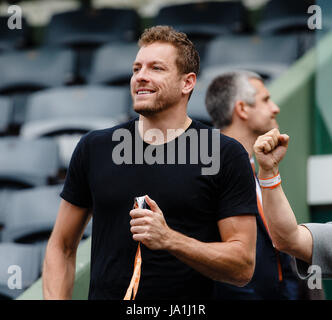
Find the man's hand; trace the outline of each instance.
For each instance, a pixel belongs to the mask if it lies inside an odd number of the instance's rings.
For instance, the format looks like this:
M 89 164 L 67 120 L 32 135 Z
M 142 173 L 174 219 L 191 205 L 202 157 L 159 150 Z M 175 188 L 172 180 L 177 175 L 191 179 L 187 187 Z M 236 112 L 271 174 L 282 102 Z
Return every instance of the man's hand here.
M 288 147 L 289 136 L 285 134 L 280 134 L 279 129 L 273 129 L 263 135 L 258 137 L 254 145 L 254 151 L 258 162 L 260 167 L 260 174 L 271 177 L 271 175 L 276 175 L 278 172 L 278 167 L 280 162 L 285 155 Z
M 130 215 L 132 218 L 130 222 L 131 227 L 131 231 L 133 235 L 133 239 L 141 242 L 150 249 L 155 250 L 161 250 L 165 249 L 170 238 L 171 229 L 167 225 L 162 212 L 158 206 L 156 202 L 147 196 L 144 197 L 151 210 L 138 208 L 130 211 Z

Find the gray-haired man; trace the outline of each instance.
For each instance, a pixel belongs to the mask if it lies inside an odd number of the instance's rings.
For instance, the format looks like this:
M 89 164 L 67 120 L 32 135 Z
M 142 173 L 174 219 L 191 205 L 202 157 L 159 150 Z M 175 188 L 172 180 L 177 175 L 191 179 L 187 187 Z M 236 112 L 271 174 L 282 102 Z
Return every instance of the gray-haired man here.
M 276 117 L 280 111 L 279 107 L 272 101 L 269 92 L 265 86 L 261 77 L 257 73 L 241 70 L 223 73 L 214 79 L 208 88 L 206 96 L 206 106 L 214 124 L 222 133 L 238 140 L 246 149 L 251 159 L 253 155 L 253 147 L 256 140 L 259 136 L 274 128 L 278 128 Z M 252 281 L 246 286 L 242 288 L 220 283 L 216 283 L 216 299 L 296 299 L 298 291 L 297 284 L 297 279 L 290 265 L 291 257 L 274 249 L 265 219 L 262 205 L 261 190 L 256 182 L 257 200 L 260 215 L 257 219 L 257 235 L 256 268 Z

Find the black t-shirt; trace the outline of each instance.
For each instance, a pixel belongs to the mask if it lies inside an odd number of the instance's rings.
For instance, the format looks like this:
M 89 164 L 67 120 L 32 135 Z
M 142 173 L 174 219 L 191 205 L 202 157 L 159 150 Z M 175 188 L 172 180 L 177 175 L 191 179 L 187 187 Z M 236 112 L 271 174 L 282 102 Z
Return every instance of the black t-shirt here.
M 221 241 L 216 221 L 235 215 L 257 214 L 255 183 L 248 155 L 242 145 L 235 140 L 218 133 L 219 141 L 215 142 L 212 128 L 193 120 L 186 132 L 170 142 L 153 148 L 142 140 L 137 131 L 137 121 L 133 121 L 108 129 L 91 132 L 82 137 L 75 150 L 72 157 L 61 197 L 74 205 L 93 209 L 92 245 L 89 299 L 123 299 L 132 275 L 137 243 L 131 238 L 129 213 L 133 206 L 134 197 L 148 194 L 159 206 L 169 227 L 188 236 L 204 242 Z M 210 298 L 213 291 L 213 281 L 205 277 L 164 250 L 151 250 L 141 245 L 142 263 L 141 278 L 136 299 L 181 299 Z M 200 149 L 209 154 L 221 166 L 216 174 L 202 174 L 202 169 L 210 166 L 201 154 Z M 188 132 L 196 133 L 198 139 L 183 138 Z M 118 160 L 121 144 L 125 147 L 120 153 L 126 163 L 119 164 Z M 219 154 L 213 153 L 212 149 L 217 142 Z M 189 155 L 184 162 L 179 153 Z M 158 163 L 151 164 L 150 159 L 155 156 Z M 143 157 L 136 156 L 143 151 Z M 122 139 L 117 137 L 123 135 Z

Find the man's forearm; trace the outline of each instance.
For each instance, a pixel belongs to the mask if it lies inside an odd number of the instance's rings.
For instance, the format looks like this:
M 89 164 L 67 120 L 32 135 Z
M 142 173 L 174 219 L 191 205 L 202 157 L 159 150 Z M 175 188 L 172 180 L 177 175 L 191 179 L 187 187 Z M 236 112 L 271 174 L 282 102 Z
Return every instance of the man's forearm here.
M 262 194 L 263 208 L 265 217 L 266 217 L 269 229 L 272 240 L 275 246 L 280 248 L 295 242 L 298 232 L 298 225 L 295 216 L 289 203 L 284 193 L 281 184 L 273 189 L 261 188 Z M 276 168 L 272 171 L 265 171 L 260 168 L 259 177 L 261 179 L 265 179 L 274 176 L 279 172 L 278 168 Z
M 44 262 L 43 269 L 43 293 L 44 299 L 49 300 L 66 300 L 71 299 L 75 276 L 75 255 L 66 253 L 62 249 L 55 247 L 51 247 L 49 246 L 47 250 Z
M 189 237 L 172 230 L 170 240 L 167 245 L 166 250 L 183 262 L 204 275 L 215 280 L 232 284 L 238 286 L 245 286 L 250 280 L 254 271 L 255 261 L 255 255 L 248 253 L 240 241 L 222 242 L 205 243 Z
M 296 218 L 285 194 L 284 194 L 281 184 L 279 186 L 273 189 L 262 189 L 262 195 L 264 211 L 267 221 L 271 237 L 274 244 L 278 250 L 285 252 L 309 263 L 310 263 L 312 255 L 312 238 L 310 232 L 305 227 L 298 225 Z M 267 178 L 276 172 L 271 173 L 260 170 L 259 178 Z
M 296 218 L 284 193 L 281 185 L 276 185 L 273 189 L 262 188 L 262 194 L 264 214 L 266 218 L 273 243 L 278 249 L 294 256 L 306 262 L 310 263 L 312 256 L 312 248 L 313 242 L 311 234 L 309 230 L 303 226 L 297 224 Z M 288 148 L 289 136 L 285 134 L 281 134 L 276 127 L 265 134 L 258 137 L 254 145 L 254 149 L 257 160 L 259 164 L 259 179 L 268 180 L 273 184 L 277 182 L 269 179 L 277 176 L 279 171 L 278 167 L 280 162 L 284 157 Z
M 312 238 L 309 230 L 303 226 L 297 224 L 296 218 L 286 197 L 280 184 L 277 188 L 271 190 L 267 189 L 262 192 L 264 211 L 273 243 L 278 250 L 282 251 L 294 256 L 299 259 L 311 264 L 312 254 Z

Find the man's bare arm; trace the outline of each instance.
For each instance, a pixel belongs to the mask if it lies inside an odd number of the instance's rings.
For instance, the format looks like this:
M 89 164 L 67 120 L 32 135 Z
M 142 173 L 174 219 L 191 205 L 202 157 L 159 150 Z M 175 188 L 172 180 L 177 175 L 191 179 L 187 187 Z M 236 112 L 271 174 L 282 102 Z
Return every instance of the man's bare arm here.
M 254 271 L 255 263 L 256 225 L 256 221 L 254 216 L 236 216 L 220 220 L 218 224 L 220 232 L 223 236 L 222 242 L 207 243 L 196 240 L 174 231 L 170 232 L 170 238 L 168 243 L 165 248 L 180 260 L 206 276 L 214 280 L 224 282 L 238 286 L 244 286 L 250 281 Z
M 71 299 L 75 275 L 75 265 L 77 247 L 82 237 L 85 228 L 91 216 L 89 209 L 77 207 L 64 200 L 61 200 L 58 216 L 47 246 L 44 262 L 42 280 L 43 278 L 43 293 L 44 299 L 60 300 L 67 299 Z
M 152 210 L 140 209 L 135 209 L 131 211 L 132 220 L 131 225 L 134 240 L 140 241 L 149 248 L 155 250 L 166 250 L 175 256 L 180 260 L 206 276 L 218 281 L 226 282 L 238 286 L 244 286 L 249 282 L 253 274 L 255 265 L 256 241 L 256 218 L 250 215 L 236 216 L 223 219 L 218 222 L 219 230 L 223 241 L 210 243 L 202 242 L 182 234 L 173 230 L 168 227 L 160 209 L 155 202 L 148 197 L 146 197 L 147 202 Z
M 296 218 L 280 184 L 275 189 L 262 189 L 262 194 L 264 210 L 272 240 L 277 249 L 287 253 L 310 264 L 312 259 L 312 237 L 310 232 L 306 227 L 297 224 Z M 277 129 L 273 129 L 264 135 L 259 137 L 254 145 L 254 149 L 259 166 L 259 179 L 266 179 L 274 176 L 279 173 L 278 165 L 285 155 L 287 150 L 289 138 L 287 135 L 281 135 Z

